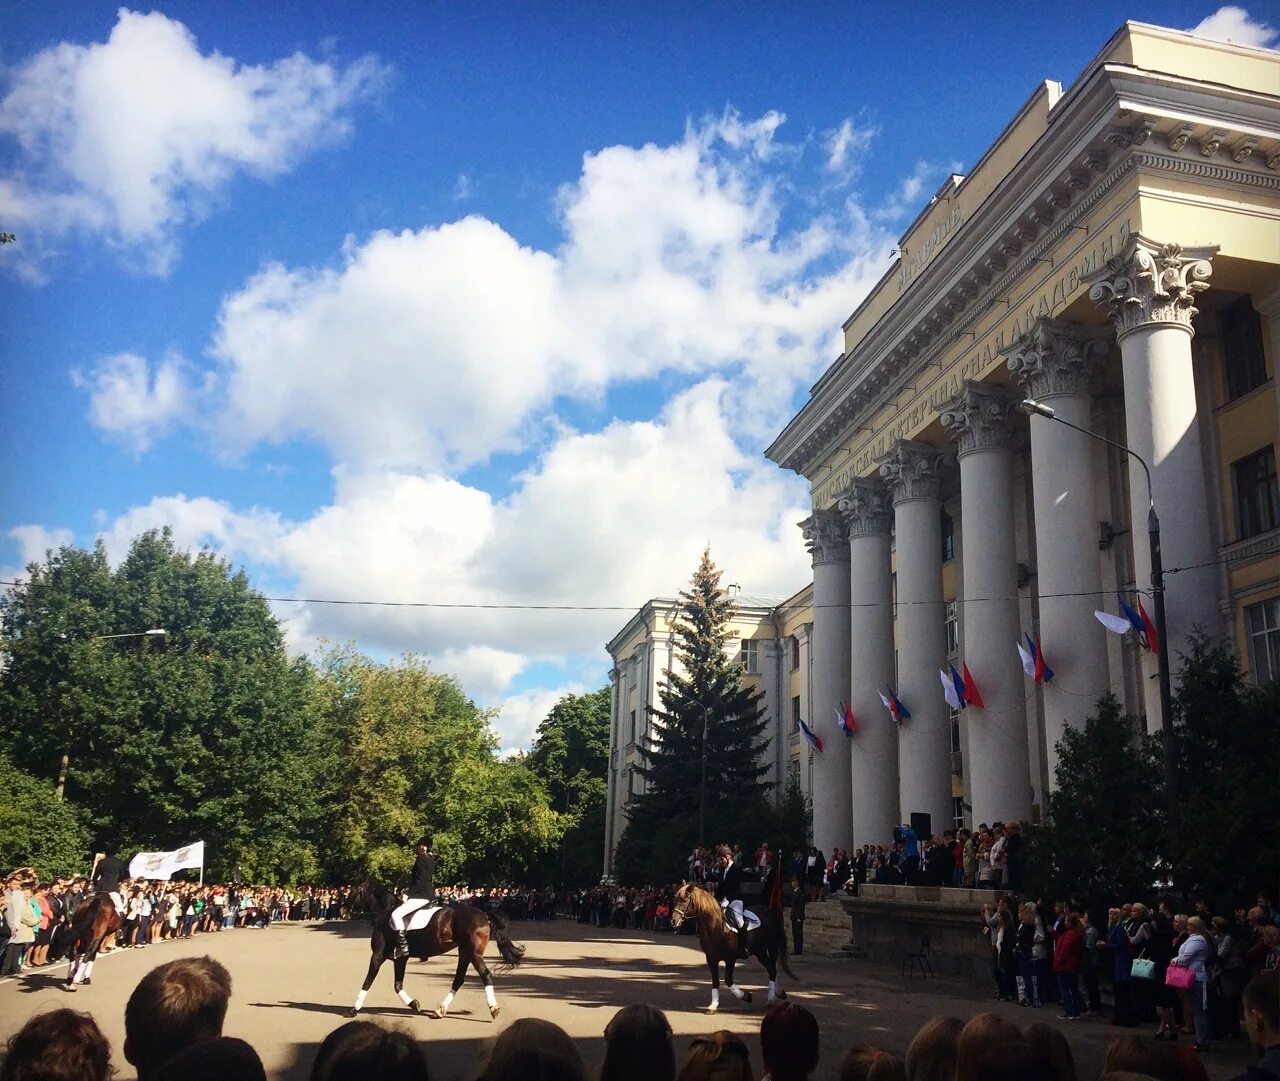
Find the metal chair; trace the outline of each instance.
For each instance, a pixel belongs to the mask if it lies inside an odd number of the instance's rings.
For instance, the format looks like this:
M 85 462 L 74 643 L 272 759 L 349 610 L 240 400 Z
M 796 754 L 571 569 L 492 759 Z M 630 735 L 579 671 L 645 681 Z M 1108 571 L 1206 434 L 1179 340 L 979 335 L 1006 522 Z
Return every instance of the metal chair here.
M 904 955 L 902 966 L 902 976 L 915 977 L 917 962 L 920 966 L 920 975 L 931 978 L 934 974 L 929 956 L 931 944 L 931 936 L 927 933 L 922 936 L 920 951 Z

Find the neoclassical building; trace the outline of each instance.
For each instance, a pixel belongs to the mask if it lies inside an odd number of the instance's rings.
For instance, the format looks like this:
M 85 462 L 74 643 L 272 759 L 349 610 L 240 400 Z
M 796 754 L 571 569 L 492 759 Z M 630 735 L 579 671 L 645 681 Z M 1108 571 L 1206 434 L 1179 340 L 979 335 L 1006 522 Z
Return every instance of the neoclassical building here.
M 800 526 L 813 561 L 813 579 L 759 633 L 796 659 L 791 697 L 825 743 L 821 755 L 797 747 L 781 693 L 777 697 L 779 740 L 797 760 L 814 803 L 815 842 L 823 849 L 883 841 L 912 813 L 929 813 L 933 827 L 1038 816 L 1054 783 L 1055 745 L 1066 728 L 1080 725 L 1108 690 L 1155 729 L 1161 714 L 1155 660 L 1136 634 L 1114 635 L 1095 618 L 1095 608 L 1118 614 L 1120 597 L 1152 611 L 1148 510 L 1153 502 L 1160 520 L 1169 644 L 1175 660 L 1195 627 L 1234 639 L 1246 675 L 1259 682 L 1280 678 L 1280 507 L 1276 462 L 1280 413 L 1280 54 L 1128 22 L 1069 87 L 1041 84 L 969 173 L 950 177 L 901 237 L 897 262 L 844 324 L 843 350 L 766 454 L 811 484 L 812 514 Z M 939 669 L 968 666 L 985 705 L 954 711 L 943 697 Z M 1040 682 L 1026 675 L 1017 647 L 1037 641 L 1055 678 Z M 860 728 L 853 739 L 836 736 L 834 707 L 849 701 Z M 880 697 L 891 688 L 911 715 L 897 724 Z M 1024 398 L 1049 407 L 1056 419 L 1019 410 Z M 615 718 L 615 752 L 625 747 Z

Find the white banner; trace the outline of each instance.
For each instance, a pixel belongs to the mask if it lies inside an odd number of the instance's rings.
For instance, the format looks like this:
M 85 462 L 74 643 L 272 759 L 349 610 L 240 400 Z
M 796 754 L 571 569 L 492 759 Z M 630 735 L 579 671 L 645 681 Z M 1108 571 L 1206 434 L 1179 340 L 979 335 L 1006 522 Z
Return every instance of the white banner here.
M 198 867 L 203 869 L 204 857 L 204 842 L 200 841 L 171 852 L 139 852 L 131 861 L 129 867 L 129 877 L 135 879 L 167 880 L 178 870 Z

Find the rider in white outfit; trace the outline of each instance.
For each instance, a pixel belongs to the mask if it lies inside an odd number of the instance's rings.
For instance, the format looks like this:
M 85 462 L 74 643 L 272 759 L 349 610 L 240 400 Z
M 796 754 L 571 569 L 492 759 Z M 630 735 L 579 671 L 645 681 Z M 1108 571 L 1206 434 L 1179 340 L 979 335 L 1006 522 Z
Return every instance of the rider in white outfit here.
M 405 932 L 405 920 L 410 914 L 435 901 L 433 883 L 435 858 L 430 849 L 430 838 L 423 836 L 415 846 L 416 855 L 412 880 L 406 900 L 391 913 L 391 926 L 398 936 L 393 957 L 400 958 L 409 956 L 409 949 Z

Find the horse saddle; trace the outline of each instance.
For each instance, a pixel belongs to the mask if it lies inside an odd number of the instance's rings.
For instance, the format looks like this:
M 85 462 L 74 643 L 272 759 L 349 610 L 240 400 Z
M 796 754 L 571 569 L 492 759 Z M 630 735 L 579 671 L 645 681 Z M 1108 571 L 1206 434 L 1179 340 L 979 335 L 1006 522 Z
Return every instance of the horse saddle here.
M 761 919 L 757 914 L 749 909 L 743 908 L 742 913 L 744 921 L 744 929 L 748 931 L 753 931 L 757 929 L 761 926 Z M 726 909 L 726 925 L 732 930 L 736 929 L 729 920 Z
M 422 908 L 410 914 L 409 918 L 406 924 L 406 932 L 422 930 L 426 928 L 433 916 L 444 907 L 436 905 Z

